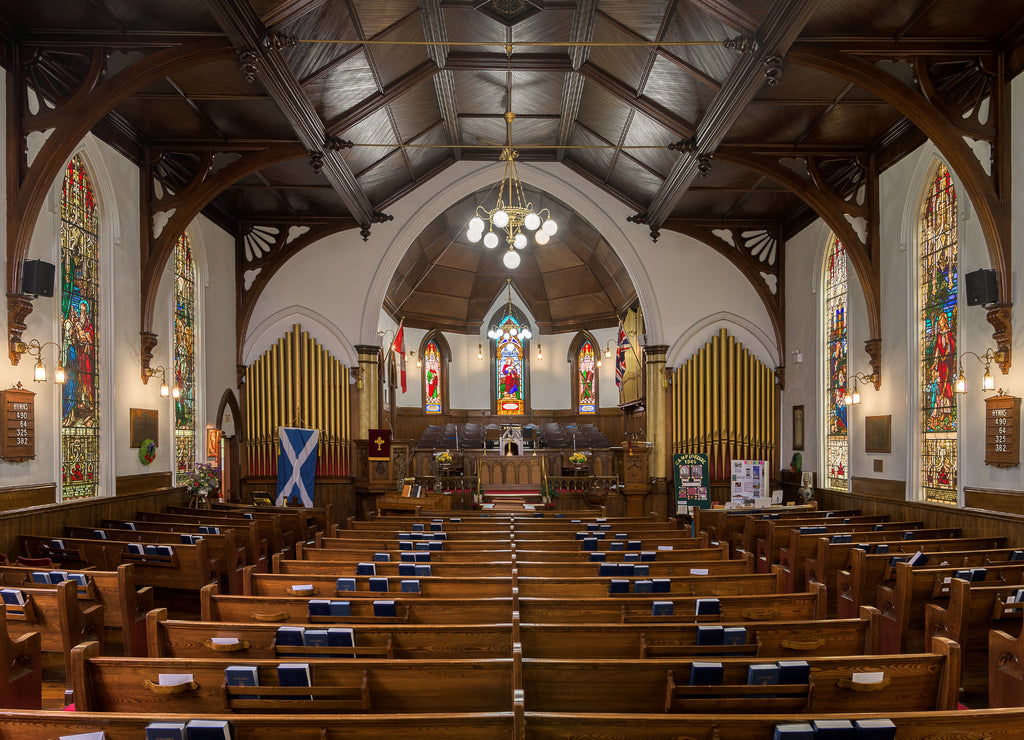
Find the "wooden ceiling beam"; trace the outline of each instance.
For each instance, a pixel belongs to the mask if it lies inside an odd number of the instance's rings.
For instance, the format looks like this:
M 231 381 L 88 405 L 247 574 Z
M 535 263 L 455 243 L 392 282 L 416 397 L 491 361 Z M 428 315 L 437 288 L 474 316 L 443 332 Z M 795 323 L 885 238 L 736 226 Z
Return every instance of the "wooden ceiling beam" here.
M 366 99 L 340 116 L 327 123 L 326 128 L 329 135 L 340 135 L 348 129 L 369 116 L 392 104 L 400 97 L 424 82 L 434 77 L 439 71 L 438 67 L 431 61 L 427 61 L 401 77 L 385 90 Z
M 449 51 L 447 31 L 440 0 L 422 0 L 424 37 L 430 44 L 428 51 L 429 57 L 440 70 L 434 78 L 434 86 L 447 140 L 451 147 L 452 156 L 456 161 L 462 158 L 461 143 L 463 139 L 459 116 L 459 108 L 452 69 L 447 68 Z
M 752 33 L 757 30 L 756 20 L 752 18 L 740 8 L 727 0 L 691 0 L 692 4 L 700 8 L 726 25 L 740 32 Z
M 646 98 L 638 97 L 635 91 L 593 64 L 588 62 L 580 67 L 580 74 L 589 81 L 593 82 L 624 104 L 648 117 L 674 134 L 683 138 L 687 138 L 693 135 L 694 130 L 691 125 L 680 120 L 664 108 Z
M 572 69 L 565 72 L 560 104 L 560 119 L 557 143 L 562 146 L 567 145 L 572 139 L 574 128 L 577 122 L 585 81 L 578 71 L 588 58 L 591 49 L 587 46 L 570 47 L 570 61 Z M 593 37 L 598 0 L 580 0 L 574 12 L 572 23 L 570 40 L 578 43 L 591 41 Z M 567 153 L 565 149 L 557 149 L 556 154 L 557 161 L 563 161 Z
M 653 199 L 646 213 L 641 216 L 651 228 L 652 236 L 656 235 L 658 227 L 672 212 L 688 187 L 698 175 L 705 158 L 713 154 L 737 119 L 765 82 L 768 64 L 776 59 L 779 63 L 817 8 L 819 0 L 781 0 L 771 6 L 757 32 L 757 49 L 742 54 L 727 77 L 725 83 L 711 102 L 692 136 L 690 150 L 682 153 L 662 187 Z
M 999 53 L 1001 47 L 988 38 L 932 37 L 895 40 L 889 37 L 835 36 L 818 37 L 807 36 L 800 39 L 801 43 L 828 45 L 840 52 L 860 55 L 893 58 L 922 55 L 936 57 L 988 56 Z
M 492 71 L 505 72 L 509 67 L 509 59 L 504 53 L 468 52 L 450 51 L 447 57 L 445 68 L 456 71 Z M 514 51 L 511 62 L 512 71 L 535 72 L 567 72 L 572 70 L 571 61 L 566 55 L 519 52 Z

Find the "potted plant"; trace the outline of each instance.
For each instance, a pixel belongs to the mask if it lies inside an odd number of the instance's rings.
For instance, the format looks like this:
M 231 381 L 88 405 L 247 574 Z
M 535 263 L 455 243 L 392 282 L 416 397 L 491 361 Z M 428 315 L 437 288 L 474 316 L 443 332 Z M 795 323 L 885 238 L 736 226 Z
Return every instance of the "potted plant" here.
M 196 463 L 191 473 L 185 475 L 186 489 L 190 495 L 197 496 L 202 500 L 206 498 L 212 490 L 219 489 L 221 484 L 219 467 L 206 463 Z

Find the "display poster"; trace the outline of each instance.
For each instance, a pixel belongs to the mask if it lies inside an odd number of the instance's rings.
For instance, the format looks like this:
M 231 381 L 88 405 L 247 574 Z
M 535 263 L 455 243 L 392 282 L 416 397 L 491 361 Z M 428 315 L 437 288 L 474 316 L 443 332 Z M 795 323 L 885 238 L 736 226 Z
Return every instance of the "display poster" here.
M 704 454 L 675 454 L 673 458 L 673 467 L 675 483 L 677 494 L 677 513 L 684 514 L 690 513 L 690 507 L 705 508 L 711 508 L 708 480 L 708 456 Z
M 768 489 L 768 462 L 761 460 L 733 460 L 731 471 L 731 503 L 733 507 L 750 507 L 755 505 L 755 499 L 770 496 Z

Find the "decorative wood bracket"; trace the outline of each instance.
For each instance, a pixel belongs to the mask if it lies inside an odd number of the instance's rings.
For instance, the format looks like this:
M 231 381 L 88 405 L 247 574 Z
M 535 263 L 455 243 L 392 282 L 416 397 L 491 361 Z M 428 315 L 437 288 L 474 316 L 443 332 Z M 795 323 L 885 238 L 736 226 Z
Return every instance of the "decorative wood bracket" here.
M 869 357 L 869 363 L 872 370 L 872 374 L 871 379 L 876 391 L 881 389 L 881 338 L 873 338 L 865 341 L 865 350 Z
M 989 307 L 986 319 L 994 328 L 993 338 L 996 342 L 997 356 L 997 363 L 1003 374 L 1007 374 L 1012 364 L 1012 304 L 997 304 Z
M 33 309 L 33 304 L 31 298 L 25 294 L 15 293 L 7 293 L 8 330 L 9 336 L 9 356 L 13 365 L 19 365 L 21 354 L 17 349 L 22 342 L 24 332 L 27 328 L 26 319 Z
M 151 362 L 153 357 L 153 351 L 158 342 L 158 336 L 154 333 L 145 331 L 140 332 L 141 354 L 141 361 L 142 365 L 141 372 L 143 383 L 147 384 L 150 377 Z

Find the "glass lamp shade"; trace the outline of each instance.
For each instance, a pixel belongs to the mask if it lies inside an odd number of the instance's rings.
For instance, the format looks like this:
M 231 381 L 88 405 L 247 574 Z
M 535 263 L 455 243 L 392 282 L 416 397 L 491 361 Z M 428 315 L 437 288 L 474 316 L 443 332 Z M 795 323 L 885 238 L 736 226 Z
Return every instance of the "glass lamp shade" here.
M 990 372 L 987 366 L 985 373 L 983 377 L 982 388 L 983 391 L 989 391 L 994 390 L 994 381 L 993 377 Z
M 961 394 L 966 393 L 967 389 L 967 384 L 965 375 L 961 367 L 960 372 L 954 385 L 954 391 Z
M 161 382 L 159 393 L 160 397 L 169 397 L 170 393 L 169 389 L 166 382 Z
M 543 353 L 541 344 L 538 344 L 538 348 L 537 359 L 539 360 L 543 360 Z
M 503 262 L 506 268 L 510 269 L 514 269 L 518 267 L 521 260 L 519 254 L 513 250 L 508 250 L 503 257 Z
M 497 235 L 493 232 L 489 232 L 483 237 L 484 244 L 487 248 L 492 249 L 496 247 L 498 243 L 498 239 Z
M 492 214 L 491 218 L 493 225 L 499 228 L 503 228 L 509 223 L 509 216 L 504 210 L 500 209 Z
M 482 348 L 482 344 L 478 344 L 478 350 L 477 359 L 482 361 L 483 357 Z
M 529 329 L 524 327 L 520 330 L 519 335 L 520 340 L 527 340 L 532 338 L 532 333 Z
M 542 229 L 547 235 L 552 236 L 556 234 L 558 229 L 558 224 L 552 219 L 547 219 L 543 224 Z
M 854 388 L 852 396 L 852 403 L 855 405 L 859 405 L 861 402 L 861 397 L 858 389 Z
M 852 393 L 848 391 L 844 398 L 844 405 L 848 406 L 853 404 L 853 398 Z
M 468 241 L 472 243 L 476 243 L 480 241 L 482 237 L 482 232 L 469 229 L 466 233 L 466 237 Z
M 535 240 L 538 245 L 542 246 L 546 245 L 550 241 L 550 237 L 547 233 L 542 230 L 538 230 L 535 235 Z
M 540 225 L 540 217 L 532 212 L 527 214 L 524 220 L 524 225 L 528 230 L 533 231 L 537 229 Z
M 514 238 L 513 244 L 516 249 L 523 249 L 527 244 L 527 239 L 525 235 L 521 233 L 517 233 Z
M 58 365 L 55 371 L 54 378 L 54 382 L 58 384 L 63 384 L 65 381 L 65 371 L 62 366 Z
M 44 382 L 47 378 L 47 374 L 45 366 L 41 359 L 38 359 L 34 369 L 34 381 L 39 382 Z
M 469 222 L 468 227 L 469 231 L 482 232 L 485 226 L 484 222 L 481 218 L 477 217 L 473 217 Z
M 174 399 L 179 399 L 181 395 L 180 389 L 176 386 L 174 386 L 172 390 L 171 395 Z

